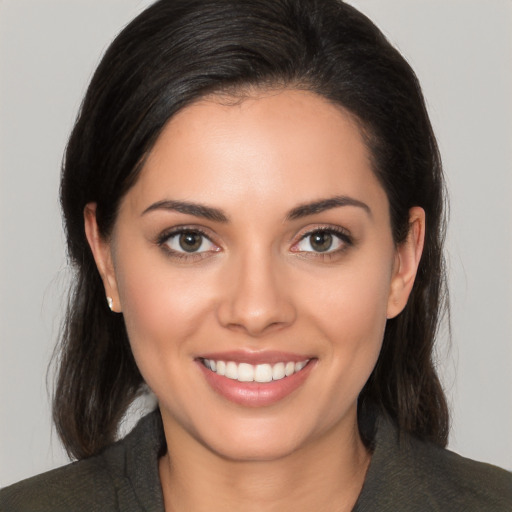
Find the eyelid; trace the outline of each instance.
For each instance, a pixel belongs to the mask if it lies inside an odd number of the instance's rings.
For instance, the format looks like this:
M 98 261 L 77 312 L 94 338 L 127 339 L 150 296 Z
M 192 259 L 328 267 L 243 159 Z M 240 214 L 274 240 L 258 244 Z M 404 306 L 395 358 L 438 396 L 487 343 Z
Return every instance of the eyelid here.
M 160 247 L 171 257 L 178 259 L 198 260 L 208 256 L 209 254 L 219 252 L 221 249 L 218 244 L 214 241 L 212 236 L 203 227 L 192 225 L 180 225 L 168 229 L 159 234 L 155 242 Z M 214 250 L 207 250 L 196 252 L 179 251 L 171 248 L 167 243 L 170 239 L 185 233 L 196 233 L 203 237 L 216 247 Z
M 326 225 L 318 225 L 311 227 L 307 227 L 296 235 L 291 250 L 296 253 L 316 257 L 331 257 L 344 251 L 349 247 L 354 245 L 353 237 L 349 230 L 340 226 Z M 335 250 L 322 252 L 318 251 L 303 251 L 295 249 L 294 248 L 307 237 L 319 232 L 324 232 L 329 233 L 341 240 L 343 246 Z
M 189 225 L 178 225 L 164 230 L 159 233 L 156 239 L 156 243 L 162 243 L 166 241 L 170 237 L 186 232 L 197 232 L 206 237 L 210 238 L 203 228 L 197 226 Z
M 325 224 L 317 224 L 319 225 L 309 226 L 300 230 L 294 237 L 294 244 L 308 236 L 314 233 L 319 232 L 329 232 L 342 238 L 353 240 L 353 236 L 349 230 L 343 227 L 335 225 Z

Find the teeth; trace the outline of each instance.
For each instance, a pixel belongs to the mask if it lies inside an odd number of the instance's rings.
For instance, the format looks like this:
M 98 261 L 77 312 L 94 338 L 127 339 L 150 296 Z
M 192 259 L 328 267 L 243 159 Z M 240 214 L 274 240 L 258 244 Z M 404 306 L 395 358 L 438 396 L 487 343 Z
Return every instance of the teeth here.
M 254 380 L 261 383 L 272 382 L 272 366 L 269 364 L 259 364 L 261 365 L 256 365 L 255 370 Z
M 227 377 L 234 380 L 238 380 L 238 366 L 236 363 L 232 362 L 227 362 L 226 366 L 225 375 Z
M 284 363 L 278 363 L 272 367 L 272 379 L 275 380 L 279 380 L 285 377 L 285 367 Z
M 238 380 L 241 382 L 250 382 L 254 381 L 254 375 L 255 373 L 254 368 L 252 365 L 244 363 L 240 363 L 238 366 Z
M 295 372 L 298 372 L 304 368 L 304 367 L 307 363 L 307 360 L 306 362 L 302 361 L 304 362 L 299 362 L 295 363 Z
M 208 359 L 204 359 L 203 364 L 209 369 L 219 375 L 241 382 L 254 382 L 265 383 L 282 379 L 300 371 L 306 366 L 309 360 L 297 362 L 280 362 L 273 365 L 269 364 L 263 364 L 253 365 L 246 363 L 236 363 L 232 361 L 227 361 Z
M 216 364 L 216 370 L 214 370 L 217 374 L 223 376 L 225 375 L 226 367 L 226 363 L 223 361 L 217 361 Z M 212 363 L 211 359 L 210 362 L 210 367 L 213 371 Z M 214 363 L 215 365 L 215 361 L 213 361 Z

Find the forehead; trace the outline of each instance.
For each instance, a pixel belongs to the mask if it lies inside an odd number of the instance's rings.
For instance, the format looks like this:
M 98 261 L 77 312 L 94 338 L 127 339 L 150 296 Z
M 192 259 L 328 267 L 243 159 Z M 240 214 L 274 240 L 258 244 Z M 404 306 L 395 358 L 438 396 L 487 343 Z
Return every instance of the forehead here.
M 284 90 L 261 93 L 240 99 L 216 95 L 205 98 L 183 109 L 168 122 L 149 155 L 137 183 L 129 193 L 131 205 L 139 210 L 147 207 L 147 202 L 169 198 L 209 203 L 223 201 L 228 207 L 231 199 L 242 199 L 254 205 L 279 201 L 284 207 L 337 194 L 363 196 L 366 201 L 386 200 L 384 192 L 372 171 L 371 158 L 356 120 L 340 107 L 311 92 L 292 90 Z

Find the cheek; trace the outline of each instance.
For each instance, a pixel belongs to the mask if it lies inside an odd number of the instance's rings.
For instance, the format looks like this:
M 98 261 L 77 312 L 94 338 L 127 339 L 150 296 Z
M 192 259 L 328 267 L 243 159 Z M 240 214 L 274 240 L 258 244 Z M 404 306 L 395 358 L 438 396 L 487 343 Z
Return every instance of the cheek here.
M 323 338 L 329 342 L 324 345 L 324 356 L 327 360 L 335 363 L 331 368 L 338 373 L 331 378 L 340 380 L 347 378 L 344 387 L 350 379 L 355 385 L 354 390 L 358 393 L 366 381 L 378 358 L 380 351 L 387 319 L 387 307 L 391 278 L 391 266 L 387 260 L 362 259 L 355 264 L 341 266 L 330 274 L 329 279 L 325 279 L 322 286 L 315 287 L 315 292 L 303 306 L 304 316 L 309 316 L 311 324 L 316 326 Z
M 129 340 L 133 355 L 140 372 L 147 384 L 157 396 L 159 402 L 166 404 L 166 409 L 174 411 L 187 411 L 187 405 L 199 391 L 192 386 L 182 386 L 183 371 L 191 361 L 194 351 L 198 349 L 197 341 L 206 336 L 201 336 L 210 307 L 210 302 L 204 293 L 205 285 L 203 280 L 203 294 L 197 292 L 196 285 L 185 272 L 175 272 L 171 275 L 163 269 L 154 268 L 150 271 L 142 271 L 138 268 L 130 270 L 126 268 L 125 279 L 120 279 L 120 295 Z M 186 421 L 186 415 L 181 420 Z
M 323 318 L 323 323 L 328 329 L 341 335 L 348 334 L 356 335 L 375 331 L 381 332 L 386 320 L 388 298 L 390 290 L 391 273 L 388 265 L 373 261 L 367 265 L 363 263 L 345 268 L 336 269 L 325 281 L 324 286 L 317 287 L 314 299 L 309 302 L 315 310 L 317 316 Z
M 320 355 L 323 377 L 332 386 L 322 386 L 317 397 L 318 401 L 329 405 L 322 413 L 327 423 L 337 421 L 341 412 L 348 410 L 356 401 L 376 364 L 380 353 L 386 323 L 387 299 L 389 288 L 389 281 L 387 274 L 366 268 L 365 272 L 358 273 L 354 268 L 346 275 L 341 271 L 336 279 L 330 280 L 327 289 L 318 296 L 315 306 L 310 305 L 308 311 L 311 325 L 315 325 L 319 336 L 325 341 Z
M 116 275 L 121 303 L 129 339 L 137 362 L 141 366 L 147 361 L 152 360 L 151 364 L 171 364 L 175 357 L 166 358 L 170 353 L 177 355 L 194 348 L 184 343 L 192 338 L 211 308 L 210 291 L 208 280 L 185 269 L 176 269 L 162 256 L 148 258 L 146 254 L 133 252 L 119 260 L 116 269 Z

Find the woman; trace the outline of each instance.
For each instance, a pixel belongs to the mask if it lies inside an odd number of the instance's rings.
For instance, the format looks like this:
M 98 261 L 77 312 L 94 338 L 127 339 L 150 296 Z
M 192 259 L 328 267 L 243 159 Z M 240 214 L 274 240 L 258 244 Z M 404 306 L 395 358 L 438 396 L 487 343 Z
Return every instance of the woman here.
M 443 182 L 439 156 L 417 80 L 408 65 L 364 16 L 340 1 L 173 1 L 159 1 L 132 22 L 110 46 L 91 83 L 66 152 L 61 191 L 70 254 L 78 274 L 66 321 L 54 411 L 61 439 L 80 462 L 3 490 L 0 503 L 6 510 L 293 510 L 508 510 L 512 502 L 512 479 L 506 472 L 461 458 L 444 450 L 448 429 L 447 406 L 432 363 L 432 348 L 443 301 Z M 121 417 L 146 383 L 157 396 L 159 407 L 124 440 L 113 445 Z

